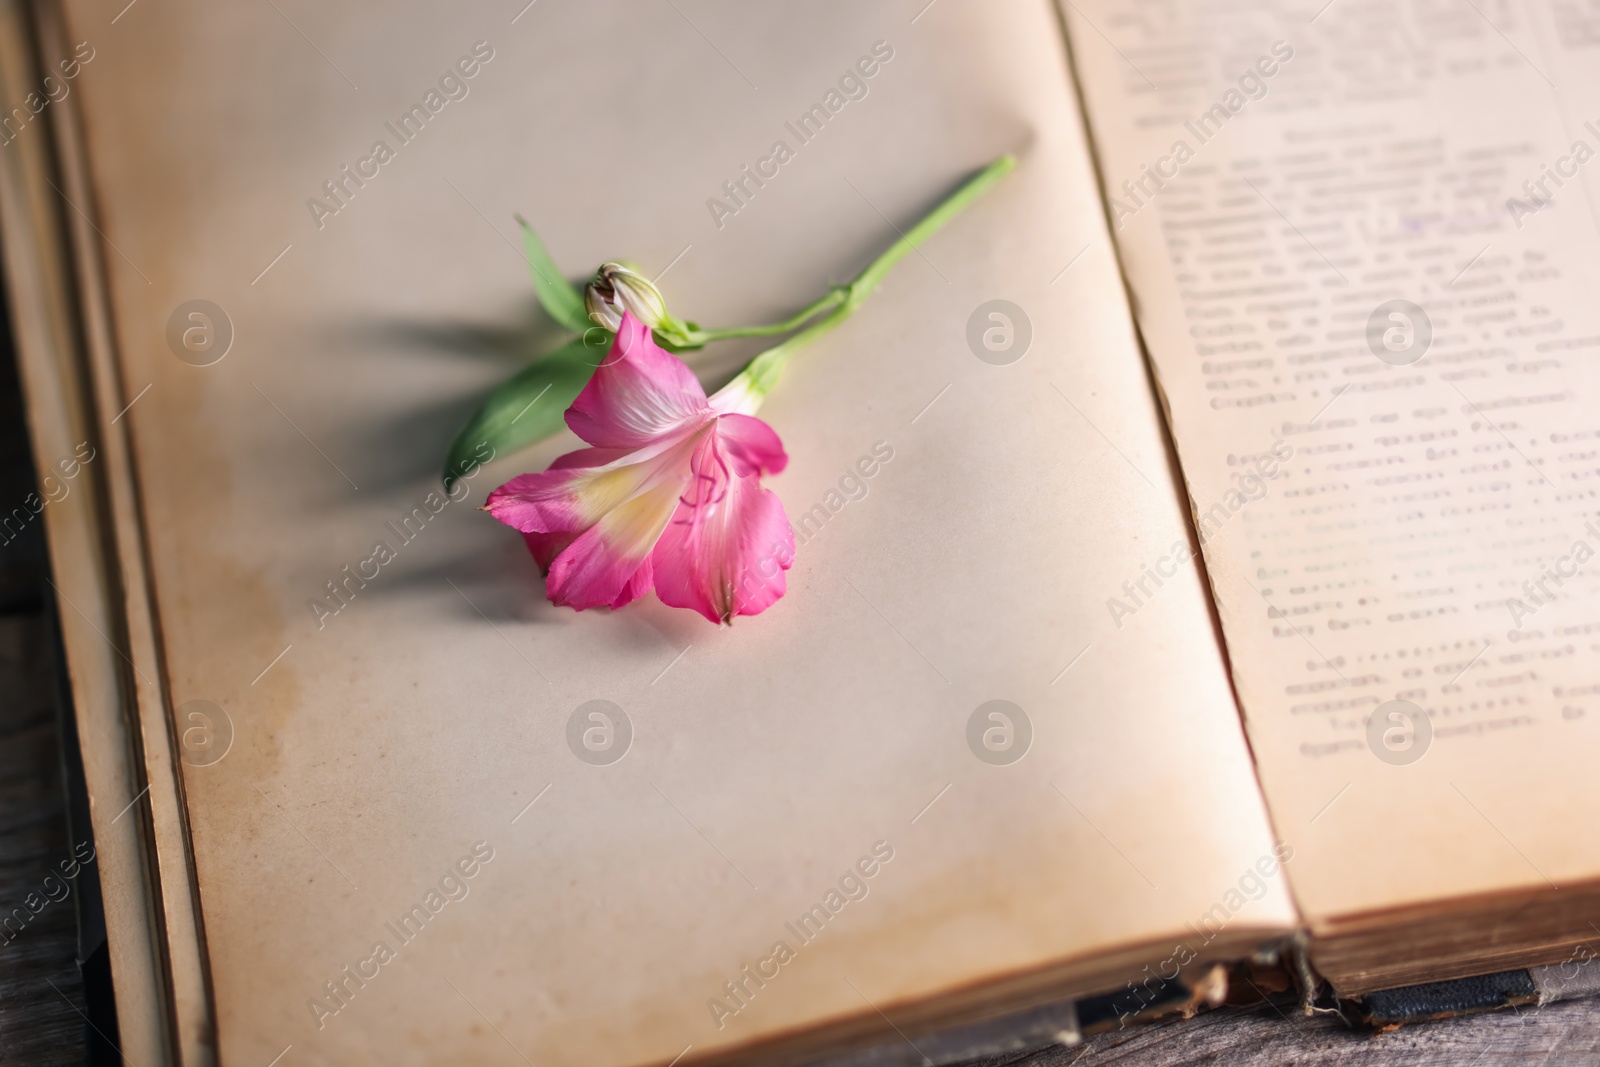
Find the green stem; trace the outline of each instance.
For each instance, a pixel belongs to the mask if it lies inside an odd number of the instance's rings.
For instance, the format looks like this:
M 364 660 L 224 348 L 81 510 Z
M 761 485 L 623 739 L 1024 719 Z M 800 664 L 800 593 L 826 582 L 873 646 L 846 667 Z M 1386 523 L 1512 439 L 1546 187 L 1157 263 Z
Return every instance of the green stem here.
M 766 395 L 777 382 L 786 363 L 797 351 L 843 322 L 868 298 L 895 265 L 973 203 L 1016 166 L 1016 158 L 1008 154 L 997 159 L 966 182 L 869 265 L 847 286 L 837 287 L 828 295 L 838 297 L 832 310 L 823 318 L 757 356 L 725 387 L 725 391 L 747 390 L 757 402 Z M 796 318 L 800 323 L 826 305 L 823 299 Z
M 833 309 L 847 298 L 848 286 L 835 286 L 826 294 L 786 320 L 768 325 L 695 330 L 685 330 L 682 335 L 687 347 L 699 347 L 713 342 L 738 338 L 770 336 L 786 333 L 796 329 L 817 315 Z

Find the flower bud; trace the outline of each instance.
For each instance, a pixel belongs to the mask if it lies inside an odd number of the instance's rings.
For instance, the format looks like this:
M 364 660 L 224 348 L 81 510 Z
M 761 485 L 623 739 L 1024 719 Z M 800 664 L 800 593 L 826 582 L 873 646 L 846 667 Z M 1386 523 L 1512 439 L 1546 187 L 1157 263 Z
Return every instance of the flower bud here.
M 650 329 L 658 328 L 667 318 L 665 303 L 660 291 L 644 276 L 616 262 L 603 263 L 585 290 L 585 304 L 589 317 L 595 324 L 614 332 L 618 330 L 624 312 L 630 312 Z

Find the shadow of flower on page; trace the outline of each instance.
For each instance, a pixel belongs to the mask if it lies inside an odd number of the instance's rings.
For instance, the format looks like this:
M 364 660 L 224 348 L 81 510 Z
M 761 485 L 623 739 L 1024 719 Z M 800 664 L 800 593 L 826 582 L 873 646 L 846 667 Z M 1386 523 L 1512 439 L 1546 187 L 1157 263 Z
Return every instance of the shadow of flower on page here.
M 438 456 L 483 402 L 486 392 L 509 371 L 525 367 L 564 342 L 569 335 L 530 298 L 523 306 L 496 321 L 442 321 L 435 319 L 373 318 L 349 322 L 335 329 L 327 346 L 361 364 L 361 379 L 381 388 L 383 377 L 409 379 L 417 372 L 431 384 L 428 399 L 400 405 L 381 405 L 382 415 L 348 421 L 337 429 L 336 454 L 363 457 L 359 480 L 364 492 L 396 500 L 438 484 Z

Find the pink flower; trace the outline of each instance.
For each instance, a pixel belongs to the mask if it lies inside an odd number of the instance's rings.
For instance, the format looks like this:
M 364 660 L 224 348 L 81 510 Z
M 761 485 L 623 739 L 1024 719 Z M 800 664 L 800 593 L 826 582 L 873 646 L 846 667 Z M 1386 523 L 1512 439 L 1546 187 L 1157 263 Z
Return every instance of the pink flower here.
M 498 520 L 520 531 L 547 578 L 547 595 L 554 604 L 574 608 L 621 607 L 654 588 L 661 601 L 671 606 L 692 608 L 716 624 L 763 611 L 786 592 L 786 571 L 794 559 L 793 533 L 778 497 L 760 486 L 759 475 L 781 473 L 788 459 L 774 430 L 762 420 L 733 410 L 741 393 L 709 399 L 687 366 L 655 343 L 650 331 L 631 312 L 624 314 L 611 351 L 565 414 L 567 426 L 592 447 L 562 455 L 546 472 L 520 475 L 491 493 L 484 507 Z

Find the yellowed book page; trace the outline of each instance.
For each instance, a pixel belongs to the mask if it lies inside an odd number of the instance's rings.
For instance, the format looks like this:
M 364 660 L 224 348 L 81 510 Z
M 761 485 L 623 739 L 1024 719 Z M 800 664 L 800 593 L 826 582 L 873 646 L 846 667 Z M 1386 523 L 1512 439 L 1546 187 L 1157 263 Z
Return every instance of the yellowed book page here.
M 1117 237 L 1166 400 L 1256 758 L 1278 832 L 1297 847 L 1291 884 L 1310 923 L 1378 908 L 1600 877 L 1599 798 L 1587 787 L 1597 749 L 1600 676 L 1596 674 L 1600 456 L 1595 199 L 1600 122 L 1600 24 L 1578 4 L 1269 4 L 1246 8 L 1207 2 L 1080 4 L 1070 19 Z
M 100 5 L 68 3 L 75 38 L 105 39 L 79 83 L 121 354 L 174 721 L 196 724 L 183 764 L 222 1062 L 643 1064 L 695 1059 L 825 1022 L 854 1019 L 896 1043 L 890 1019 L 918 1000 L 1152 943 L 1151 975 L 1218 935 L 1276 937 L 1295 923 L 1199 577 L 1185 570 L 1129 625 L 1112 625 L 1101 592 L 1186 538 L 1186 519 L 1114 262 L 1053 10 L 1047 2 L 760 6 L 677 4 L 135 5 L 111 25 Z M 801 531 L 787 596 L 764 614 L 721 629 L 647 599 L 614 614 L 553 609 L 519 537 L 473 509 L 496 483 L 576 446 L 568 435 L 480 472 L 450 501 L 435 481 L 444 447 L 484 391 L 555 340 L 536 314 L 512 216 L 525 213 L 573 275 L 626 255 L 657 277 L 677 313 L 714 325 L 778 317 L 855 271 L 974 168 L 1009 150 L 1019 170 L 901 266 L 853 320 L 805 352 L 763 410 L 793 459 L 772 485 Z M 690 355 L 705 382 L 725 380 L 752 347 Z M 768 176 L 730 197 L 747 164 Z

